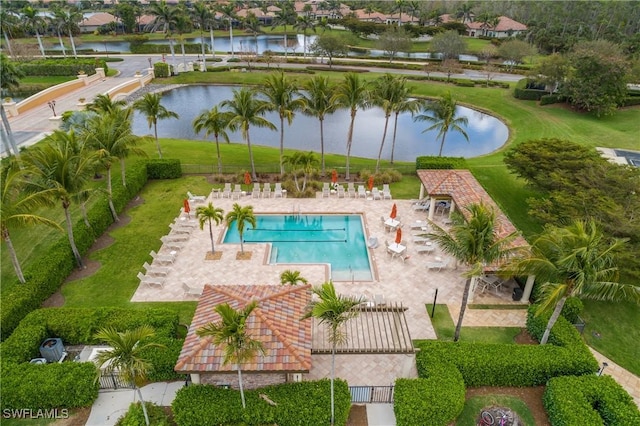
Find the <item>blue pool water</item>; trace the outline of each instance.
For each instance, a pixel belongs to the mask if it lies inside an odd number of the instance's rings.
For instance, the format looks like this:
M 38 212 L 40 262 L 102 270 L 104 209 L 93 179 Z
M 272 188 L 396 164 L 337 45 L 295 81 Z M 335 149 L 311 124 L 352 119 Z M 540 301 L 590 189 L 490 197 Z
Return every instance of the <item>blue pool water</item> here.
M 256 228 L 246 227 L 243 236 L 245 243 L 272 243 L 270 264 L 281 263 L 303 264 L 314 263 L 327 263 L 331 265 L 331 278 L 336 281 L 347 281 L 352 280 L 365 281 L 372 280 L 371 266 L 366 245 L 361 215 L 256 215 Z M 228 228 L 223 243 L 239 243 L 239 235 L 234 221 Z

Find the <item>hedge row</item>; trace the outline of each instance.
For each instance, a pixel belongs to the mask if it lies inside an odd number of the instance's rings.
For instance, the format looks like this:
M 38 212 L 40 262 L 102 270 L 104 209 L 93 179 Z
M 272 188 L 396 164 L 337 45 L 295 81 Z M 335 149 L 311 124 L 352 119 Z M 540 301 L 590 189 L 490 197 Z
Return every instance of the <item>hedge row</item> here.
M 47 252 L 43 254 L 34 262 L 24 269 L 26 284 L 16 284 L 11 291 L 4 292 L 0 301 L 0 312 L 1 336 L 2 340 L 6 339 L 28 313 L 39 308 L 44 301 L 58 290 L 60 286 L 75 266 L 75 261 L 66 233 L 61 233 L 58 239 Z M 87 212 L 88 217 L 92 227 L 88 229 L 81 218 L 77 220 L 73 227 L 76 244 L 81 254 L 86 253 L 92 245 L 97 237 L 103 233 L 113 221 L 109 210 L 106 196 L 102 195 Z M 129 201 L 140 191 L 147 181 L 147 175 L 145 163 L 141 161 L 130 165 L 127 169 L 127 186 L 123 187 L 118 176 L 113 176 L 113 200 L 116 210 L 121 211 Z
M 566 99 L 564 96 L 556 94 L 544 94 L 540 99 L 540 103 L 539 101 L 540 106 L 548 105 L 550 104 L 561 103 L 566 101 Z
M 181 162 L 177 159 L 155 159 L 147 161 L 147 173 L 148 179 L 176 179 L 182 177 Z
M 514 88 L 514 97 L 521 100 L 540 100 L 543 96 L 548 95 L 548 92 L 544 90 L 530 89 L 518 88 Z
M 629 394 L 610 376 L 553 377 L 547 384 L 543 398 L 543 402 L 550 421 L 555 426 L 590 425 L 625 426 L 640 425 L 640 411 Z
M 200 426 L 206 424 L 238 424 L 255 425 L 276 424 L 280 426 L 299 425 L 330 425 L 330 380 L 325 380 L 283 384 L 245 391 L 246 409 L 242 409 L 240 393 L 236 390 L 224 389 L 209 385 L 195 385 L 181 388 L 177 393 L 172 405 L 175 423 L 179 426 Z M 337 379 L 335 383 L 335 425 L 345 425 L 349 414 L 351 398 L 347 382 Z M 261 393 L 278 405 L 272 406 L 260 397 Z
M 125 414 L 116 421 L 116 426 L 145 426 L 146 424 L 142 407 L 141 402 L 138 402 L 130 404 L 129 408 Z M 163 408 L 151 402 L 145 402 L 150 425 L 157 426 L 169 426 L 172 424 L 169 419 Z
M 155 348 L 142 355 L 150 359 L 154 369 L 149 375 L 150 381 L 173 380 L 180 377 L 173 372 L 183 340 L 175 338 L 179 319 L 176 313 L 168 310 L 137 310 L 110 308 L 89 309 L 53 308 L 36 310 L 25 317 L 10 337 L 0 345 L 0 355 L 2 364 L 3 396 L 1 403 L 2 409 L 31 408 L 72 408 L 90 406 L 97 396 L 98 385 L 95 380 L 97 373 L 96 367 L 90 363 L 65 362 L 42 365 L 30 364 L 28 360 L 39 356 L 39 347 L 44 339 L 54 337 L 61 338 L 65 345 L 91 344 L 101 343 L 94 338 L 95 332 L 104 327 L 113 327 L 120 331 L 132 329 L 144 324 L 151 325 L 155 330 L 154 341 L 164 344 L 167 348 Z
M 170 47 L 168 44 L 152 44 L 148 43 L 138 44 L 130 43 L 130 54 L 171 54 Z M 192 43 L 185 43 L 184 46 L 185 53 L 190 54 L 198 54 L 202 52 L 202 48 L 200 44 Z M 182 46 L 178 43 L 174 43 L 174 54 L 179 57 L 182 53 Z M 205 52 L 209 54 L 209 49 L 205 45 Z
M 416 170 L 425 169 L 467 169 L 468 167 L 466 161 L 463 157 L 446 157 L 426 156 L 416 157 Z
M 19 63 L 18 68 L 27 76 L 76 76 L 81 71 L 88 75 L 96 74 L 95 68 L 104 68 L 106 74 L 108 67 L 105 61 L 101 59 L 40 59 L 24 63 Z

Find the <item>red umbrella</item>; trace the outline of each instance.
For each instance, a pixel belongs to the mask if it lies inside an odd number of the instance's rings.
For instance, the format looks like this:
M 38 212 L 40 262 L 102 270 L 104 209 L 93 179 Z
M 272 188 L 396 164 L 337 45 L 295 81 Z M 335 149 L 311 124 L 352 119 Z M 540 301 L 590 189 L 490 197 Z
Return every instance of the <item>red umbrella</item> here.
M 401 228 L 398 228 L 396 232 L 396 236 L 395 240 L 396 244 L 400 244 L 402 240 L 402 232 Z
M 189 217 L 190 209 L 190 205 L 188 199 L 184 199 L 183 202 L 184 211 Z
M 389 217 L 392 219 L 395 219 L 397 215 L 397 207 L 395 203 L 394 203 L 392 207 L 392 209 Z
M 337 171 L 336 170 L 332 170 L 331 182 L 334 184 L 337 183 L 338 177 Z
M 370 176 L 368 180 L 368 189 L 370 192 L 373 188 L 374 184 L 374 177 L 372 176 Z
M 251 176 L 249 172 L 245 172 L 244 177 L 244 182 L 246 185 L 250 185 L 252 181 L 251 178 Z

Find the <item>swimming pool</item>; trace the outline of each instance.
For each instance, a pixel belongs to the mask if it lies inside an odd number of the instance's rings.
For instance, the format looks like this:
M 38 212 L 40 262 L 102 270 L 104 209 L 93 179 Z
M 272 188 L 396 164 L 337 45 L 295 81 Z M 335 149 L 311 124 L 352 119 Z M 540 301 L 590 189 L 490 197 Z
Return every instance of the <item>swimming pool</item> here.
M 272 248 L 269 263 L 290 263 L 295 264 L 326 263 L 331 265 L 331 278 L 336 281 L 369 281 L 373 279 L 370 261 L 365 241 L 364 228 L 361 215 L 295 215 L 256 215 L 256 228 L 254 229 L 249 225 L 244 232 L 244 243 L 272 243 Z M 240 243 L 239 236 L 234 222 L 227 229 L 223 243 Z

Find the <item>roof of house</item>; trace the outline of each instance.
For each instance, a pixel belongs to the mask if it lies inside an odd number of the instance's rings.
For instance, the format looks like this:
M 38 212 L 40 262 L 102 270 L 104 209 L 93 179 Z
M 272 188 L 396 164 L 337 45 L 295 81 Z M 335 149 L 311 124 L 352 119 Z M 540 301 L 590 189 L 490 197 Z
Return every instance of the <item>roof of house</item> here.
M 308 371 L 311 367 L 312 320 L 300 321 L 311 298 L 311 285 L 299 286 L 245 285 L 218 286 L 206 285 L 203 291 L 175 368 L 179 372 L 228 372 L 235 371 L 235 366 L 231 364 L 224 365 L 224 347 L 213 345 L 211 337 L 201 338 L 196 335 L 196 330 L 209 323 L 219 321 L 221 317 L 213 310 L 216 305 L 227 303 L 234 309 L 242 308 L 255 299 L 259 304 L 248 319 L 246 325 L 247 331 L 252 337 L 261 341 L 265 349 L 265 355 L 258 354 L 253 360 L 242 365 L 242 371 L 252 371 L 269 372 L 276 371 L 297 372 Z
M 490 207 L 495 212 L 496 220 L 497 234 L 499 238 L 505 237 L 518 230 L 501 210 L 491 197 L 474 177 L 469 170 L 418 170 L 417 173 L 428 194 L 434 197 L 444 197 L 451 198 L 462 213 L 468 217 L 469 213 L 464 207 L 473 204 L 483 203 L 485 205 Z M 509 245 L 512 247 L 528 247 L 528 242 L 520 235 Z
M 240 9 L 240 10 L 236 12 L 236 15 L 240 17 L 245 18 L 251 13 L 257 18 L 275 17 L 276 15 L 276 11 L 270 10 L 268 10 L 266 14 L 262 9 L 263 8 L 250 8 L 248 9 Z
M 99 12 L 86 15 L 82 22 L 78 26 L 98 26 L 105 25 L 112 22 L 116 21 L 116 17 L 110 13 L 102 12 Z
M 498 25 L 495 28 L 491 26 L 479 21 L 471 22 L 466 24 L 469 29 L 482 29 L 484 28 L 499 32 L 518 31 L 524 31 L 528 29 L 527 26 L 508 17 L 504 16 L 500 16 Z

